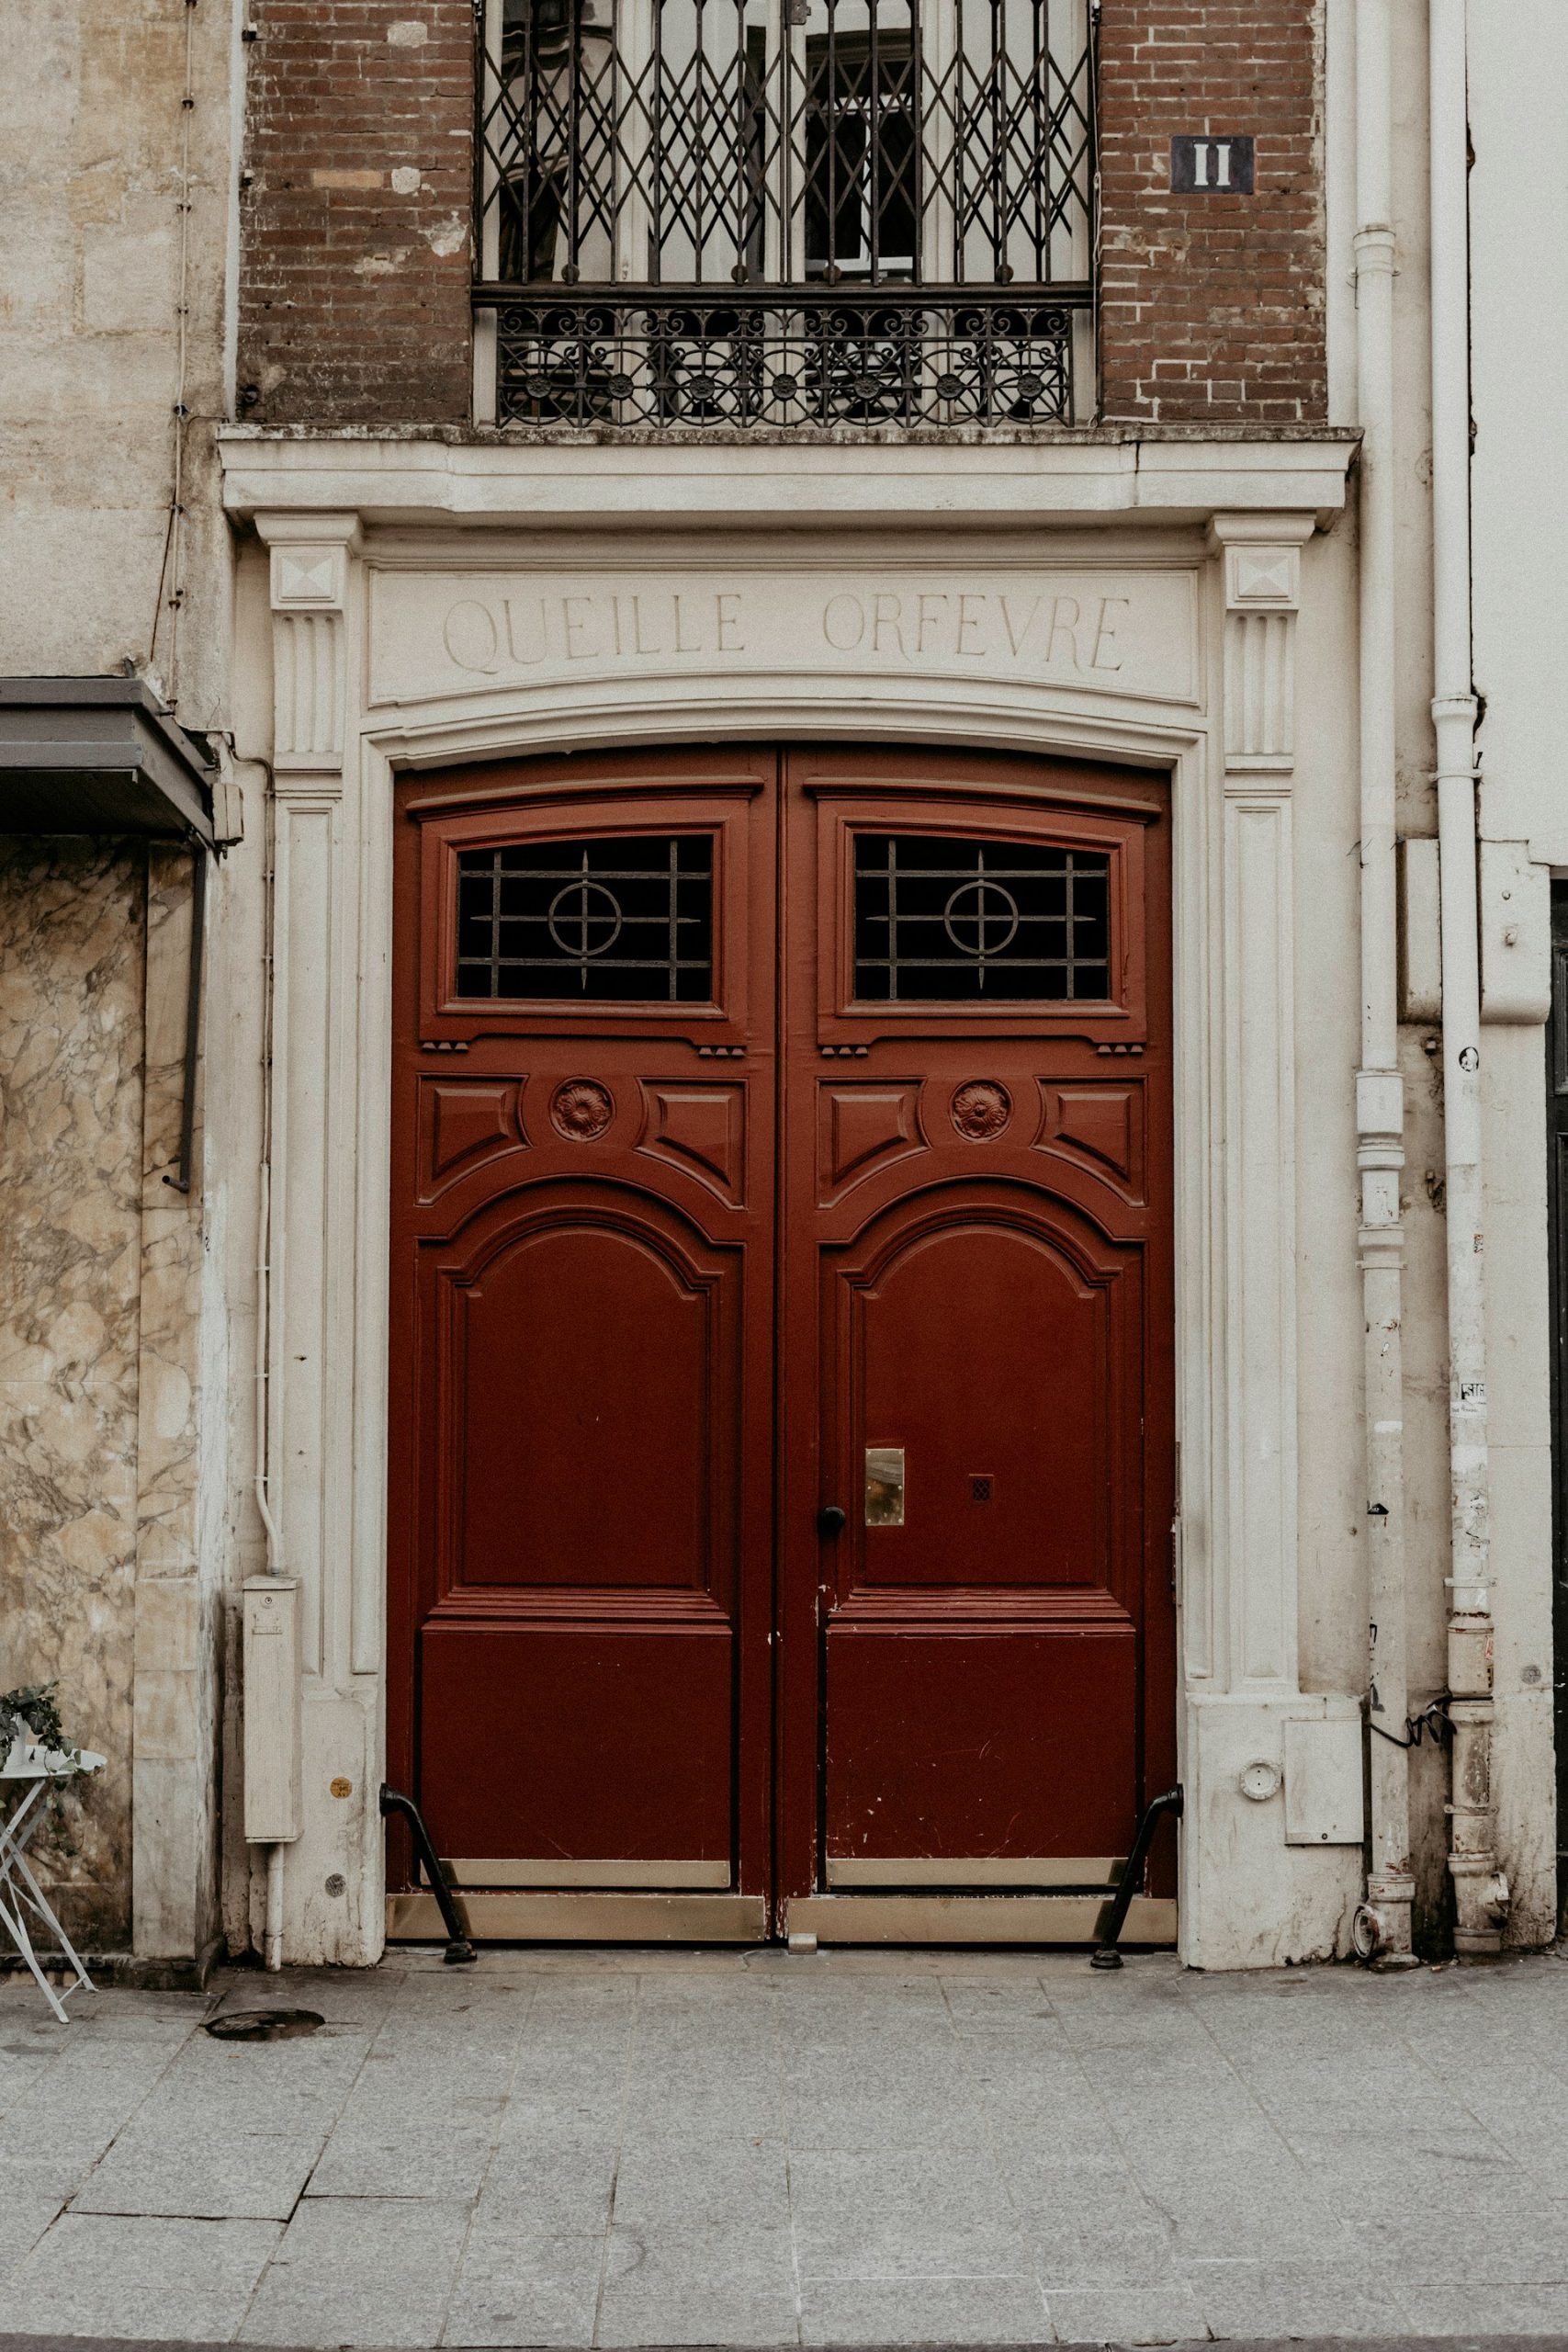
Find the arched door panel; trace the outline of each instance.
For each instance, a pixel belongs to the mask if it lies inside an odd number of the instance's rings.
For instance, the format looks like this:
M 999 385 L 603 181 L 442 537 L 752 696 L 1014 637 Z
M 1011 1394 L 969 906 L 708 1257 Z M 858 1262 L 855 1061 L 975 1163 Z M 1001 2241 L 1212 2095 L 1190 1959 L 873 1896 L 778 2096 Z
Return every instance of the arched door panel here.
M 402 784 L 396 846 L 400 956 L 395 976 L 391 1558 L 398 1669 L 389 1743 L 393 1777 L 416 1787 L 439 1846 L 469 1883 L 500 1887 L 764 1890 L 768 1869 L 772 1485 L 774 760 L 746 752 L 535 763 Z
M 1134 777 L 1021 761 L 828 747 L 788 753 L 783 912 L 812 907 L 816 936 L 784 962 L 785 1331 L 782 1354 L 784 1747 L 789 1799 L 783 1822 L 786 1884 L 801 1892 L 1100 1884 L 1130 1845 L 1143 1803 L 1174 1774 L 1174 1647 L 1169 1551 L 1173 1493 L 1168 849 L 1162 789 Z

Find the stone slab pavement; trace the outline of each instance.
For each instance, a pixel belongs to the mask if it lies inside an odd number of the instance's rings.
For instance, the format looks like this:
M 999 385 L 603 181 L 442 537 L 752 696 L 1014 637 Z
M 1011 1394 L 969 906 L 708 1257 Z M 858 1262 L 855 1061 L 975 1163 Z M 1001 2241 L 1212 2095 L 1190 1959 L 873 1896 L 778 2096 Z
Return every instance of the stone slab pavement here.
M 62 2028 L 24 1982 L 0 1984 L 0 2335 L 299 2347 L 942 2346 L 1421 2338 L 1568 2337 L 1568 1960 L 1557 1955 L 1380 1977 L 1342 1967 L 1201 1977 L 1156 1954 L 1100 1976 L 1081 1954 L 491 1950 L 468 1971 L 405 1951 L 373 1971 L 223 1974 L 207 1996 L 111 1991 L 83 1996 Z M 326 2020 L 308 2040 L 225 2043 L 201 2030 L 217 2008 L 308 2006 Z

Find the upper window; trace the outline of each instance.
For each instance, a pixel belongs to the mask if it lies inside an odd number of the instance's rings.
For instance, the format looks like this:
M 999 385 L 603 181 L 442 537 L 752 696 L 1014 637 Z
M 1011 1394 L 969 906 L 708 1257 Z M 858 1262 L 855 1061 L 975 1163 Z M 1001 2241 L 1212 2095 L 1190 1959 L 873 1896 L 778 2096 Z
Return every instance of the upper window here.
M 599 425 L 1051 423 L 1071 416 L 1076 322 L 1089 305 L 1094 168 L 1088 0 L 477 0 L 481 21 L 479 310 L 494 323 L 500 416 Z
M 1105 1001 L 1110 992 L 1110 862 L 1107 854 L 1036 843 L 865 832 L 856 837 L 854 876 L 854 996 L 863 1002 L 908 1001 L 1008 1003 L 1024 1001 Z
M 713 991 L 713 840 L 709 834 L 536 841 L 457 853 L 457 993 L 464 999 L 692 1003 L 710 1002 Z

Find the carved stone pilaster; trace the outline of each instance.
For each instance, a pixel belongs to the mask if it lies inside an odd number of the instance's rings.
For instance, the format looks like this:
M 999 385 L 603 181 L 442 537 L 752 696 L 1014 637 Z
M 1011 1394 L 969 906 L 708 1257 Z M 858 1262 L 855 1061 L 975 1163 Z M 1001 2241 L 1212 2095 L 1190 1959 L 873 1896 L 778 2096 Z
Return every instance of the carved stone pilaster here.
M 1301 591 L 1301 548 L 1315 526 L 1309 515 L 1217 515 L 1210 543 L 1220 557 L 1224 604 L 1224 1081 L 1228 1128 L 1237 1143 L 1226 1213 L 1228 1497 L 1230 1568 L 1224 1671 L 1231 1690 L 1288 1694 L 1297 1686 L 1296 1346 L 1292 786 L 1295 634 Z
M 1311 516 L 1278 515 L 1215 516 L 1210 542 L 1222 555 L 1224 595 L 1224 745 L 1226 774 L 1288 775 L 1294 763 L 1294 639 L 1301 589 L 1301 548 L 1315 527 Z
M 298 516 L 265 514 L 256 517 L 258 532 L 270 549 L 270 598 L 273 614 L 275 708 L 274 773 L 321 773 L 341 770 L 344 742 L 346 684 L 345 620 L 351 588 L 351 558 L 358 546 L 359 518 L 354 514 Z
M 357 514 L 263 513 L 254 519 L 270 558 L 275 704 L 271 1006 L 270 1197 L 271 1216 L 267 1454 L 286 1568 L 300 1581 L 300 1656 L 307 1679 L 319 1690 L 333 1689 L 350 1673 L 329 1587 L 329 1562 L 345 1554 L 352 1507 L 352 1460 L 332 1364 L 342 1360 L 352 1318 L 352 1264 L 341 1200 L 354 1156 L 354 1105 L 332 1081 L 355 1063 L 357 877 L 350 847 L 355 830 L 358 761 L 344 756 L 357 729 L 347 639 L 360 621 Z

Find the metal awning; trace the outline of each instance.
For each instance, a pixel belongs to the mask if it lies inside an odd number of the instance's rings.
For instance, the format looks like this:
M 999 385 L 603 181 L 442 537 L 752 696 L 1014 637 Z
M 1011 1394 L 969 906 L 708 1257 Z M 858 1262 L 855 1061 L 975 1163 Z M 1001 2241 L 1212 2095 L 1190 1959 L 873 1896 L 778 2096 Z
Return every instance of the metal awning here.
M 168 716 L 159 699 L 141 678 L 0 678 L 0 833 L 71 834 L 136 834 L 215 847 L 213 789 L 218 774 L 204 747 Z

